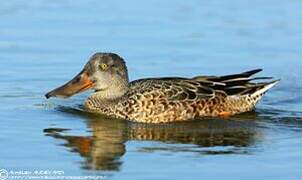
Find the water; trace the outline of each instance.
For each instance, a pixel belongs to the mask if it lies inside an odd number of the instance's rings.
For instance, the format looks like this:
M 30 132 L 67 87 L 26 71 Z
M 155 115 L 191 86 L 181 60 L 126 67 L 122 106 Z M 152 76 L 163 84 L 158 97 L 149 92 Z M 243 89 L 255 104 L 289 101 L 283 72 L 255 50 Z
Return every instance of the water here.
M 0 57 L 1 61 L 0 102 L 0 169 L 13 170 L 57 170 L 64 171 L 65 175 L 104 175 L 110 179 L 187 179 L 191 178 L 218 179 L 298 179 L 302 174 L 302 132 L 302 103 L 301 85 L 302 52 L 301 1 L 262 0 L 250 1 L 199 1 L 195 0 L 183 1 L 112 1 L 82 0 L 78 1 L 62 0 L 24 1 L 13 0 L 0 2 Z M 66 100 L 54 99 L 46 100 L 43 96 L 46 92 L 67 81 L 81 69 L 90 55 L 97 51 L 107 51 L 119 53 L 127 62 L 131 80 L 146 77 L 169 76 L 193 76 L 203 74 L 219 75 L 238 72 L 261 67 L 265 70 L 261 75 L 281 78 L 281 83 L 266 95 L 255 111 L 234 117 L 228 120 L 214 119 L 165 125 L 145 125 L 110 119 L 81 112 L 79 107 L 90 92 Z

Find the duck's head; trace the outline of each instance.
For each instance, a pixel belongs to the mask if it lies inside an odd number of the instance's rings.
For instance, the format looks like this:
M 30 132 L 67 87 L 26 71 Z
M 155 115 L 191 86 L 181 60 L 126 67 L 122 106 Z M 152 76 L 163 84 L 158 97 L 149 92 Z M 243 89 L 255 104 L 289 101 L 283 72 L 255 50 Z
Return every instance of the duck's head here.
M 104 98 L 115 98 L 123 95 L 128 89 L 129 84 L 128 77 L 127 68 L 123 59 L 119 55 L 112 53 L 95 53 L 90 59 L 82 71 L 71 80 L 62 86 L 55 89 L 46 94 L 46 98 L 55 97 L 61 97 L 66 98 L 78 93 L 85 91 L 89 89 L 94 89 L 96 94 Z

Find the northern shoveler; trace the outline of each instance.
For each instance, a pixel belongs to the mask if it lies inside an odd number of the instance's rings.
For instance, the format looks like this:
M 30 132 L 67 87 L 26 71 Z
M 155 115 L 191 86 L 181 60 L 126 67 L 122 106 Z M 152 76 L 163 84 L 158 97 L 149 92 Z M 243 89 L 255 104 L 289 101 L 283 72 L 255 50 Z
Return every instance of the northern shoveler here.
M 90 59 L 81 72 L 75 77 L 64 85 L 51 91 L 45 95 L 47 98 L 54 97 L 62 97 L 66 98 L 89 89 L 94 89 L 94 93 L 85 101 L 85 107 L 90 111 L 138 122 L 151 123 L 161 123 L 183 121 L 200 117 L 211 116 L 230 116 L 252 110 L 264 94 L 268 90 L 278 83 L 279 80 L 258 83 L 250 82 L 254 80 L 272 79 L 269 77 L 259 77 L 253 78 L 251 76 L 261 71 L 261 69 L 254 70 L 238 74 L 222 76 L 198 76 L 191 78 L 174 77 L 141 79 L 129 82 L 127 68 L 124 61 L 119 55 L 112 53 L 96 53 Z

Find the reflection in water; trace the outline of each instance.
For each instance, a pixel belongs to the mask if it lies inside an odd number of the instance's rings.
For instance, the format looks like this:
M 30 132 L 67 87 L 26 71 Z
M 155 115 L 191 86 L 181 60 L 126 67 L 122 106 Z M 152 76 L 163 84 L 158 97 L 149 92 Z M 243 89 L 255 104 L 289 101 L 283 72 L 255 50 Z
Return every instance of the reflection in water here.
M 82 116 L 87 119 L 87 125 L 92 131 L 92 136 L 82 136 L 66 135 L 67 129 L 53 128 L 44 129 L 46 135 L 59 139 L 63 139 L 67 142 L 63 146 L 69 147 L 74 151 L 79 153 L 85 160 L 83 168 L 87 169 L 108 170 L 119 170 L 122 163 L 120 158 L 126 153 L 125 143 L 128 141 L 154 141 L 165 142 L 166 146 L 156 147 L 144 147 L 139 151 L 148 152 L 152 152 L 157 150 L 174 152 L 181 151 L 188 151 L 197 152 L 203 154 L 234 154 L 249 153 L 251 149 L 246 147 L 253 145 L 260 133 L 255 130 L 256 123 L 252 121 L 226 120 L 218 120 L 212 119 L 182 123 L 178 123 L 161 125 L 145 124 L 133 123 L 121 120 L 110 119 L 73 109 L 62 107 L 58 110 Z M 182 144 L 190 144 L 195 146 L 188 149 L 188 146 L 183 147 Z M 223 147 L 218 149 L 214 147 Z

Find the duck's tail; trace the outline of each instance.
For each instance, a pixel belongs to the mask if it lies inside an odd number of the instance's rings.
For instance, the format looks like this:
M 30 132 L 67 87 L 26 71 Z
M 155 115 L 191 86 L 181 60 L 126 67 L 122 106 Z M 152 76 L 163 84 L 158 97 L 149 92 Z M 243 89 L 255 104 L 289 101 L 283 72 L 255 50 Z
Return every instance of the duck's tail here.
M 247 92 L 239 94 L 232 95 L 227 98 L 232 110 L 236 113 L 235 114 L 249 111 L 255 108 L 256 105 L 261 99 L 266 92 L 277 84 L 280 80 L 274 80 L 274 81 L 262 83 L 252 84 L 250 86 L 247 90 Z
M 256 89 L 255 90 L 251 95 L 251 97 L 255 97 L 262 96 L 270 89 L 276 85 L 280 80 L 279 78 L 278 80 L 270 81 L 272 82 L 260 83 L 255 85 Z
M 247 71 L 242 73 L 223 76 L 199 76 L 192 78 L 205 86 L 209 87 L 216 91 L 223 91 L 227 96 L 226 109 L 234 114 L 240 113 L 252 110 L 259 101 L 267 91 L 276 85 L 280 80 L 266 81 L 259 82 L 259 81 L 272 79 L 272 77 L 254 77 L 252 76 L 259 72 L 263 69 L 254 69 L 256 70 Z
M 233 74 L 224 76 L 198 76 L 193 78 L 193 79 L 198 81 L 206 86 L 209 86 L 215 90 L 220 90 L 224 91 L 227 95 L 232 96 L 240 96 L 249 95 L 256 96 L 262 94 L 262 95 L 268 90 L 277 84 L 280 80 L 276 80 L 267 82 L 259 82 L 259 80 L 265 80 L 274 79 L 271 77 L 251 77 L 255 74 L 263 70 L 261 69 L 257 69 L 253 70 L 237 74 Z M 257 81 L 260 83 L 256 83 L 252 81 Z

